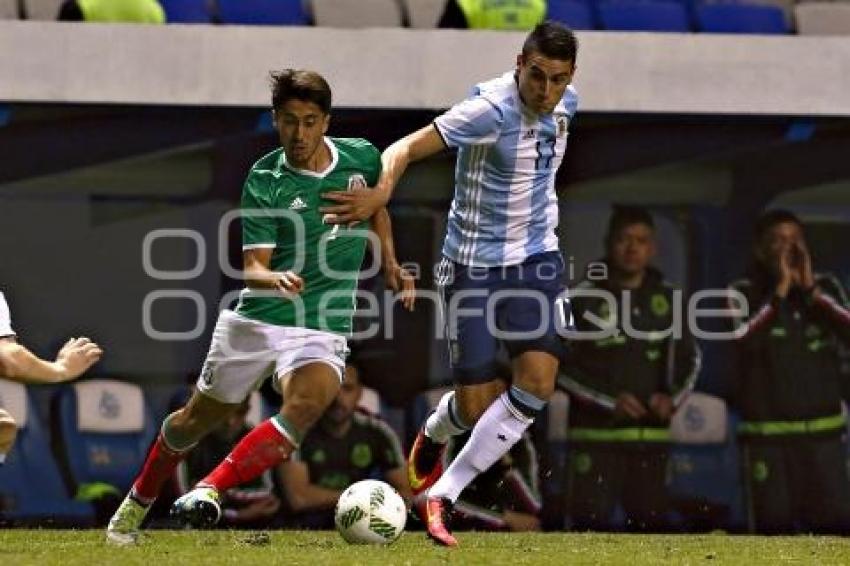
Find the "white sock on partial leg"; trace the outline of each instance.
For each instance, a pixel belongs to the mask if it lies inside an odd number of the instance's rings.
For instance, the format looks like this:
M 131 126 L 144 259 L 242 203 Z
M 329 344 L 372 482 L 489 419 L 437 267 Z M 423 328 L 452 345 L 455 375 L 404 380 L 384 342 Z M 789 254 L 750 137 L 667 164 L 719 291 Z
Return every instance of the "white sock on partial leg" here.
M 429 497 L 447 498 L 453 502 L 457 500 L 460 494 L 478 474 L 488 469 L 513 447 L 528 427 L 532 424 L 533 420 L 523 415 L 511 402 L 507 393 L 503 393 L 494 401 L 477 422 L 466 444 L 444 473 L 428 492 Z
M 451 436 L 455 436 L 465 432 L 470 428 L 463 425 L 456 413 L 454 397 L 456 393 L 452 390 L 443 395 L 434 411 L 427 419 L 424 428 L 425 434 L 432 440 L 437 443 L 442 444 L 446 443 Z

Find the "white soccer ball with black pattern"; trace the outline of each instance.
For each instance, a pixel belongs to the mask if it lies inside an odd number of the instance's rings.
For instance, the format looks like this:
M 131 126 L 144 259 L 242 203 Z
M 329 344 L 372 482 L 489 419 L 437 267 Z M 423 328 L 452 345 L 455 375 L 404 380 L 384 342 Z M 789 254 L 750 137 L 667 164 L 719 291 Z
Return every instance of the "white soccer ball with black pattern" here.
M 397 540 L 405 528 L 407 512 L 404 500 L 394 488 L 385 482 L 374 480 L 362 480 L 351 485 L 343 492 L 338 501 L 335 512 L 335 522 L 337 530 L 348 543 L 359 544 L 389 544 Z

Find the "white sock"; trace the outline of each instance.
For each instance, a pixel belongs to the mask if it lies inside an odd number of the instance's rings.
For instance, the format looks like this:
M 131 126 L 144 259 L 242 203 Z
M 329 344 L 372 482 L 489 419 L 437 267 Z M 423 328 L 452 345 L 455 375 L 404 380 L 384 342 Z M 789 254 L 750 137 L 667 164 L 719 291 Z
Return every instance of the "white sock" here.
M 6 457 L 6 454 L 4 453 L 0 453 L 0 465 L 3 465 L 5 461 Z
M 477 422 L 468 441 L 440 478 L 428 491 L 428 497 L 448 498 L 454 503 L 460 494 L 475 477 L 488 469 L 510 450 L 533 421 L 516 409 L 510 401 L 507 393 L 503 393 L 494 401 Z
M 442 396 L 435 410 L 427 419 L 424 428 L 425 434 L 432 440 L 437 443 L 442 444 L 446 443 L 451 436 L 455 436 L 463 433 L 467 431 L 469 427 L 462 427 L 455 410 L 453 411 L 455 391 L 451 390 Z

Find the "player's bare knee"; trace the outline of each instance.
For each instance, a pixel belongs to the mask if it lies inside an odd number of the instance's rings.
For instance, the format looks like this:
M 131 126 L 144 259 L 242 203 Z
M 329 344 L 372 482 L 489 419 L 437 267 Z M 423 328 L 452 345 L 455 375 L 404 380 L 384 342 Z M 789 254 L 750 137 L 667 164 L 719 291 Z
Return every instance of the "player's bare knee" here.
M 540 399 L 546 401 L 553 395 L 555 388 L 555 381 L 554 377 L 539 371 L 528 371 L 526 372 L 518 372 L 514 379 L 514 385 L 520 389 L 529 393 Z
M 317 422 L 330 403 L 315 397 L 301 396 L 297 396 L 285 401 L 283 409 L 283 415 L 297 427 L 301 430 L 307 429 Z

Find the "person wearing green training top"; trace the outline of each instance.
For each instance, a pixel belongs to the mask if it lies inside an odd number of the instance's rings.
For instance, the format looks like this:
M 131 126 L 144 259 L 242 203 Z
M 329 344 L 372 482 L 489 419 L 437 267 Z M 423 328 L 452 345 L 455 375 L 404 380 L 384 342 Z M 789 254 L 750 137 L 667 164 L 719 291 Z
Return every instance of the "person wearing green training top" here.
M 158 0 L 66 0 L 61 6 L 58 19 L 62 21 L 78 21 L 108 23 L 114 23 L 118 22 L 129 23 L 164 24 L 166 20 L 164 11 Z
M 619 502 L 627 517 L 625 528 L 630 531 L 659 531 L 668 529 L 667 511 L 666 472 L 670 441 L 669 424 L 672 415 L 694 386 L 700 366 L 700 353 L 686 327 L 678 337 L 667 331 L 673 329 L 675 296 L 674 289 L 651 264 L 656 252 L 656 235 L 653 217 L 645 208 L 618 205 L 611 216 L 605 241 L 607 278 L 599 280 L 588 278 L 576 287 L 572 303 L 576 329 L 588 339 L 574 339 L 560 369 L 558 384 L 569 392 L 571 399 L 569 419 L 570 463 L 568 470 L 567 506 L 572 528 L 579 530 L 607 530 L 612 528 L 612 513 Z M 614 331 L 595 338 L 587 335 L 602 330 Z
M 847 534 L 850 529 L 850 482 L 847 468 L 846 417 L 842 402 L 842 387 L 848 378 L 842 371 L 841 347 L 850 346 L 850 307 L 842 285 L 833 275 L 814 272 L 801 220 L 790 211 L 776 209 L 762 215 L 756 223 L 752 263 L 746 278 L 731 284 L 733 289 L 743 294 L 748 303 L 748 315 L 737 320 L 734 405 L 741 414 L 738 434 L 745 485 L 745 500 L 749 530 L 760 533 L 818 532 Z
M 531 30 L 536 25 L 544 21 L 547 11 L 547 0 L 449 0 L 446 4 L 438 25 L 441 28 L 470 29 L 507 30 Z
M 279 414 L 253 428 L 219 465 L 171 507 L 174 518 L 197 527 L 215 524 L 221 516 L 220 493 L 251 480 L 290 457 L 308 431 L 337 396 L 344 371 L 348 336 L 351 331 L 357 280 L 367 244 L 368 230 L 357 226 L 340 226 L 318 210 L 324 193 L 374 185 L 382 171 L 379 151 L 366 140 L 325 137 L 330 123 L 331 89 L 323 77 L 313 71 L 289 69 L 272 74 L 272 103 L 274 123 L 282 146 L 255 162 L 244 184 L 241 206 L 245 287 L 235 310 L 222 310 L 213 334 L 211 346 L 197 383 L 197 391 L 184 407 L 166 417 L 141 472 L 107 528 L 107 540 L 119 544 L 137 543 L 141 523 L 164 483 L 187 451 L 236 409 L 248 395 L 270 377 L 285 399 Z M 396 261 L 387 211 L 381 208 L 370 222 L 378 240 L 372 253 L 382 260 L 385 278 L 394 290 L 402 289 L 402 304 L 413 309 L 413 280 Z

